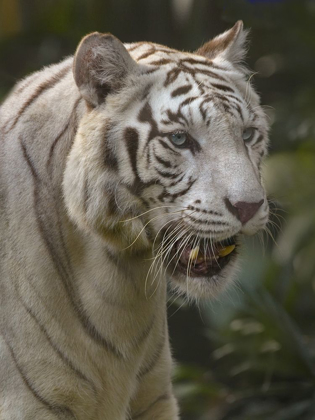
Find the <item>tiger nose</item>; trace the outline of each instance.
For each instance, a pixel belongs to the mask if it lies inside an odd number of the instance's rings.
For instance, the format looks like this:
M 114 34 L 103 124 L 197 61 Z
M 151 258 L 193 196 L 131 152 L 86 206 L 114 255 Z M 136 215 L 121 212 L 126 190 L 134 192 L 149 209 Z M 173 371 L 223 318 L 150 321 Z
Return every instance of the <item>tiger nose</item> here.
M 254 202 L 243 202 L 241 201 L 234 204 L 232 204 L 226 197 L 225 202 L 227 207 L 229 211 L 239 219 L 243 225 L 253 218 L 253 217 L 257 212 L 264 202 L 264 198 L 258 202 L 252 203 Z

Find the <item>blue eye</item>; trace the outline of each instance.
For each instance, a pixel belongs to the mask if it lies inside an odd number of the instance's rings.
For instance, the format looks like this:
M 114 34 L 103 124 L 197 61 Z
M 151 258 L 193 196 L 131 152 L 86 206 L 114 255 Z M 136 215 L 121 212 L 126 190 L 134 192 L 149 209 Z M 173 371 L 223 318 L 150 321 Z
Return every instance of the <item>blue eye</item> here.
M 255 132 L 255 128 L 251 127 L 246 128 L 243 132 L 243 137 L 242 135 L 244 142 L 250 142 L 254 136 Z
M 184 146 L 187 141 L 187 134 L 184 132 L 177 132 L 169 135 L 170 139 L 175 146 Z

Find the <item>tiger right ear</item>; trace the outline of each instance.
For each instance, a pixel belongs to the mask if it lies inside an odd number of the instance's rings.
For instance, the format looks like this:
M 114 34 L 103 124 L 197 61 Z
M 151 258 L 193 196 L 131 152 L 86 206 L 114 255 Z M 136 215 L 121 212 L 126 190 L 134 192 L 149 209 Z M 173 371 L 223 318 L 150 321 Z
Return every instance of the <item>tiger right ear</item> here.
M 225 32 L 206 43 L 196 51 L 196 54 L 201 55 L 212 60 L 221 60 L 228 61 L 237 67 L 239 65 L 240 65 L 245 56 L 246 52 L 247 37 L 248 31 L 243 29 L 243 21 L 238 21 L 233 27 Z
M 73 69 L 74 78 L 83 98 L 93 107 L 95 107 L 103 103 L 108 94 L 116 92 L 122 87 L 125 77 L 136 68 L 137 64 L 132 58 L 122 43 L 115 37 L 111 34 L 102 34 L 95 32 L 84 37 L 78 47 L 74 58 Z

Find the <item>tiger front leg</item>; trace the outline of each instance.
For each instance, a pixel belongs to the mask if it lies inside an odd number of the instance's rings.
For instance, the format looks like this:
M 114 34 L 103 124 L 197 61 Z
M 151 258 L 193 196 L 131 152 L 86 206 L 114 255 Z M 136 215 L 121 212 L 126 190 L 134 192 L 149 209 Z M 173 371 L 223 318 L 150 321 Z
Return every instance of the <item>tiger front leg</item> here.
M 179 420 L 179 414 L 177 402 L 173 394 L 171 389 L 164 392 L 150 402 L 147 402 L 147 405 L 143 406 L 143 408 L 136 411 L 131 415 L 130 420 Z M 142 398 L 148 401 L 149 401 L 149 398 Z M 150 394 L 149 392 L 146 393 Z M 145 392 L 145 390 L 142 391 Z
M 171 380 L 172 362 L 167 336 L 155 349 L 151 358 L 148 359 L 146 364 L 141 368 L 138 374 L 138 387 L 134 396 L 130 404 L 130 415 L 129 420 L 179 420 L 179 414 L 178 405 L 173 393 Z

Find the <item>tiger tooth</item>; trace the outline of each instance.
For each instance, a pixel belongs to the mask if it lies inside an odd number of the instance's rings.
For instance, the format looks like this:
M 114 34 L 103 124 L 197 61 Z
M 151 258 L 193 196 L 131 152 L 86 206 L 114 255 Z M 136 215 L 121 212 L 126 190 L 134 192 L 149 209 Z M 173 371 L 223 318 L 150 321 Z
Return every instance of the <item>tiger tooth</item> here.
M 191 250 L 189 256 L 189 260 L 197 260 L 199 252 L 199 248 L 200 250 L 199 246 L 197 246 Z
M 224 257 L 228 255 L 235 249 L 235 245 L 231 245 L 226 247 L 225 247 L 219 250 L 218 253 L 220 257 Z

